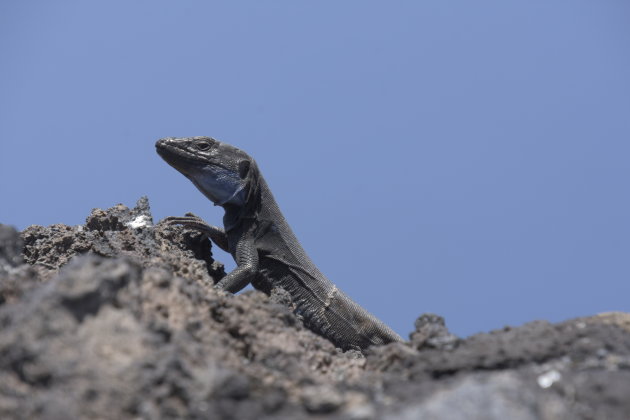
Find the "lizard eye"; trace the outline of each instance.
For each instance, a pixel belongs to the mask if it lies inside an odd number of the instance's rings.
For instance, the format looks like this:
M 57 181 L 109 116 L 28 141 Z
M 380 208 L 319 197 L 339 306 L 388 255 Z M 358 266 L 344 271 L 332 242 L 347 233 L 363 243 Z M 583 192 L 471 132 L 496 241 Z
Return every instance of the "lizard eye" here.
M 203 141 L 195 144 L 196 148 L 201 151 L 206 151 L 210 149 L 211 147 L 211 146 L 208 142 L 204 141 Z

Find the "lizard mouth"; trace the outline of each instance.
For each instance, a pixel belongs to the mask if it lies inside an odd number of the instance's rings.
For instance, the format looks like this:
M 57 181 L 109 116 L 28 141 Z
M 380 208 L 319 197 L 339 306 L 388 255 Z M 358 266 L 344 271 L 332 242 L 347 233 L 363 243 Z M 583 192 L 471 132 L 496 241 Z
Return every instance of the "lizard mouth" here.
M 190 152 L 180 145 L 169 142 L 168 139 L 161 139 L 156 142 L 156 151 L 160 157 L 170 165 L 179 171 L 184 174 L 188 174 L 192 168 L 196 168 L 204 165 L 204 162 L 196 155 Z
M 185 143 L 176 142 L 169 138 L 156 141 L 156 151 L 167 163 L 189 179 L 202 193 L 216 205 L 225 205 L 226 203 L 241 204 L 244 200 L 243 191 L 246 184 L 240 180 L 237 172 L 218 162 L 214 162 L 205 156 L 201 156 L 190 150 L 190 146 Z
M 217 162 L 212 162 L 189 151 L 186 145 L 171 142 L 168 138 L 157 140 L 155 145 L 157 154 L 170 165 L 179 171 L 185 174 L 189 173 L 194 168 L 198 168 L 209 165 L 221 168 L 229 172 L 229 169 Z

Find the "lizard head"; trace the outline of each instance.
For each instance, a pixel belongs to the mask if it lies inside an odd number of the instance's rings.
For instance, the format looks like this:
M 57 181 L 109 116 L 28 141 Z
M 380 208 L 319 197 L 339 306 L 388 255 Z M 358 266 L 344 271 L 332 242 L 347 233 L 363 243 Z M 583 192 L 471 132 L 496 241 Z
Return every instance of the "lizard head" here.
M 237 148 L 209 137 L 199 137 L 177 138 L 170 137 L 161 139 L 156 142 L 156 151 L 166 162 L 192 181 L 195 186 L 209 199 L 216 205 L 230 205 L 244 206 L 247 195 L 248 174 L 254 161 L 249 155 Z

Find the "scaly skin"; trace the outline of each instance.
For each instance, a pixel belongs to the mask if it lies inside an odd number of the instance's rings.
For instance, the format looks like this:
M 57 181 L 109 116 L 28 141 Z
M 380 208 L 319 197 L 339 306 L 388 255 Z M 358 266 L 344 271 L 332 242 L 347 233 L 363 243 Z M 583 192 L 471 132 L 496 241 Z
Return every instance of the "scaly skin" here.
M 189 138 L 164 138 L 156 143 L 157 152 L 164 160 L 192 181 L 199 190 L 216 205 L 224 206 L 224 229 L 206 224 L 203 220 L 193 215 L 166 218 L 169 223 L 181 224 L 204 232 L 221 248 L 230 253 L 237 263 L 237 268 L 225 276 L 215 287 L 236 293 L 250 283 L 256 288 L 269 294 L 274 286 L 282 288 L 290 294 L 298 314 L 302 316 L 306 326 L 325 337 L 343 349 L 358 348 L 363 349 L 373 345 L 380 345 L 396 341 L 403 341 L 401 337 L 379 320 L 349 298 L 321 273 L 306 254 L 286 221 L 254 160 L 242 150 L 208 137 L 193 137 Z

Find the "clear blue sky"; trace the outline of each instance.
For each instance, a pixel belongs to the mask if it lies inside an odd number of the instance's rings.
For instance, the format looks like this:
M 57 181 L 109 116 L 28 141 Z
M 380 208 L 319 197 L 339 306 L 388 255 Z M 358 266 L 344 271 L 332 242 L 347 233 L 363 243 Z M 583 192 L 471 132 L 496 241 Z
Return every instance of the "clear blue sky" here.
M 31 224 L 80 224 L 94 207 L 106 208 L 121 202 L 131 207 L 141 195 L 148 195 L 156 219 L 192 211 L 217 224 L 223 216 L 182 176 L 163 162 L 154 152 L 154 140 L 167 136 L 209 135 L 242 148 L 256 158 L 296 234 L 321 270 L 352 297 L 406 337 L 422 312 L 441 313 L 454 333 L 464 335 L 538 319 L 555 321 L 612 310 L 630 310 L 630 2 L 589 0 L 336 2 L 14 1 L 0 2 L 0 221 L 23 228 Z M 217 257 L 234 267 L 226 253 Z

